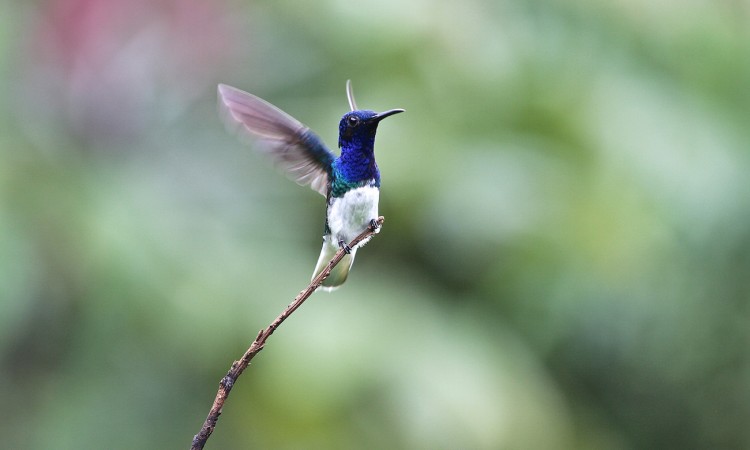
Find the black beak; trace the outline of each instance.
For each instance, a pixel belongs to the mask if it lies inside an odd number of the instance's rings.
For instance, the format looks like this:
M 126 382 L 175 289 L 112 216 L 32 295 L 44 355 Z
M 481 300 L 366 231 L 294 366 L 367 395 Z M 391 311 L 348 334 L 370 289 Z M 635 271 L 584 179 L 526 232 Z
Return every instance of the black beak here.
M 392 109 L 387 111 L 379 113 L 374 117 L 375 121 L 378 122 L 383 119 L 389 116 L 400 113 L 406 111 L 403 109 Z

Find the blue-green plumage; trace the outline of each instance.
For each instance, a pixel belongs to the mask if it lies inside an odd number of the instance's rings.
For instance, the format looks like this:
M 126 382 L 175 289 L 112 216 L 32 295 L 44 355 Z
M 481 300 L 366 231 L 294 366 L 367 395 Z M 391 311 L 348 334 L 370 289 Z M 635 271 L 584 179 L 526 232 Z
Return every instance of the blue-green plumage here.
M 326 197 L 327 207 L 322 249 L 313 276 L 318 274 L 341 246 L 345 246 L 349 252 L 323 283 L 324 288 L 333 289 L 345 281 L 354 258 L 357 248 L 348 249 L 345 245 L 363 231 L 378 217 L 380 174 L 374 155 L 374 142 L 378 124 L 384 118 L 404 110 L 395 109 L 380 113 L 356 108 L 350 86 L 346 85 L 352 111 L 343 116 L 339 125 L 339 145 L 342 154 L 336 158 L 312 131 L 293 118 L 276 107 L 253 95 L 225 85 L 219 85 L 222 110 L 231 125 L 240 125 L 241 129 L 253 135 L 261 141 L 261 148 L 299 184 L 308 185 Z

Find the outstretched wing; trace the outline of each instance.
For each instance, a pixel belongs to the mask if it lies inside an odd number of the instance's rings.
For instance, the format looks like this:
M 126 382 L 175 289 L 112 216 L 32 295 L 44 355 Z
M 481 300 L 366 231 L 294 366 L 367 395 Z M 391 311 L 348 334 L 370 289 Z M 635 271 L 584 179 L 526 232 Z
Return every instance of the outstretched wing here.
M 227 85 L 220 84 L 218 88 L 220 108 L 224 119 L 228 125 L 249 133 L 259 141 L 261 150 L 268 154 L 293 180 L 302 185 L 308 185 L 326 197 L 329 178 L 334 156 L 310 129 L 280 109 L 253 95 Z

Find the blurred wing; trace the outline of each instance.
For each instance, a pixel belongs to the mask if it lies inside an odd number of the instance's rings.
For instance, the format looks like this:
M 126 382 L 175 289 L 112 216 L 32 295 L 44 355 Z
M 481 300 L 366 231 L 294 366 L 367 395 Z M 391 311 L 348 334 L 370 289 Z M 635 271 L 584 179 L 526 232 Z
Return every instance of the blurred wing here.
M 220 83 L 218 87 L 221 113 L 228 126 L 246 132 L 259 140 L 263 151 L 294 180 L 301 185 L 308 185 L 326 197 L 331 167 L 335 157 L 312 131 L 301 123 L 275 106 L 251 94 Z

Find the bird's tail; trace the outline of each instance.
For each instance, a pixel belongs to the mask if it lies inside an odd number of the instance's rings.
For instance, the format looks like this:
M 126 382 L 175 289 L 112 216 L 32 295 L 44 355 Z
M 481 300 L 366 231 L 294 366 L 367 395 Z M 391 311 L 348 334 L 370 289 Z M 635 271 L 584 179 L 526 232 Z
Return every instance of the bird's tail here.
M 352 249 L 350 254 L 344 256 L 337 266 L 333 268 L 330 274 L 322 284 L 321 289 L 327 291 L 332 291 L 344 283 L 347 278 L 355 257 L 356 249 Z M 316 277 L 322 272 L 339 249 L 335 246 L 331 245 L 327 242 L 324 242 L 312 278 Z

